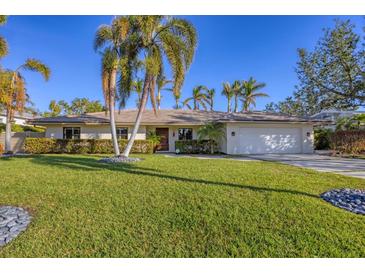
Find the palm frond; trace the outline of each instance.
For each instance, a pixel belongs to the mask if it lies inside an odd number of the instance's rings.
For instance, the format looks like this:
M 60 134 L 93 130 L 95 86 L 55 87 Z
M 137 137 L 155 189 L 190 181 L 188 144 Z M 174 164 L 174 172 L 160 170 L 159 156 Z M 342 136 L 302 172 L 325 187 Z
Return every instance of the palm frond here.
M 0 15 L 0 25 L 4 25 L 7 21 L 7 17 L 9 16 L 4 15 Z
M 33 72 L 38 72 L 43 76 L 46 81 L 48 81 L 50 76 L 51 72 L 50 68 L 39 60 L 30 58 L 26 60 L 26 62 L 20 67 L 26 70 L 35 71 Z
M 1 58 L 7 55 L 8 53 L 8 46 L 6 40 L 2 37 L 0 35 L 0 58 Z
M 94 49 L 95 51 L 102 48 L 103 47 L 109 42 L 111 42 L 113 39 L 113 35 L 111 27 L 107 25 L 101 25 L 97 30 L 95 35 L 94 44 Z

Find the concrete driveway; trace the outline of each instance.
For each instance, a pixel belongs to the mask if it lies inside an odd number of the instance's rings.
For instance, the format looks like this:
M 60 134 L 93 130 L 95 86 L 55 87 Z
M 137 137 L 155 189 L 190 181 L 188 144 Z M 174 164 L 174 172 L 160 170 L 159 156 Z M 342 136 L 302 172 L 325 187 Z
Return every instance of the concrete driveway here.
M 314 154 L 265 154 L 263 155 L 249 155 L 246 157 L 253 159 L 266 161 L 279 162 L 285 164 L 311 169 L 322 172 L 331 172 L 347 176 L 361 178 L 365 179 L 365 160 L 359 159 L 352 159 L 335 157 L 325 156 Z

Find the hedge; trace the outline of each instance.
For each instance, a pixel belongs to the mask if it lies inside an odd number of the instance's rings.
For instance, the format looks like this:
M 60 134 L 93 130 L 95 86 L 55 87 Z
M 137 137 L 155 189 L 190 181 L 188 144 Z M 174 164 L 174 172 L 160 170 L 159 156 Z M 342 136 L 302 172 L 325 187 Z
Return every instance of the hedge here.
M 330 129 L 321 128 L 319 129 L 315 129 L 314 132 L 314 146 L 316 150 L 325 150 L 330 149 L 331 136 L 333 133 L 334 132 Z
M 40 138 L 25 138 L 25 152 L 33 154 L 59 153 L 76 154 L 111 154 L 114 152 L 112 142 L 111 140 L 97 139 L 82 139 L 78 140 L 66 139 Z M 135 140 L 132 148 L 131 153 L 153 153 L 153 142 L 146 140 Z M 127 144 L 127 140 L 118 140 L 121 151 L 125 148 Z
M 330 141 L 331 149 L 341 153 L 354 154 L 356 155 L 365 153 L 365 131 L 361 130 L 352 130 L 348 131 L 337 131 L 332 134 L 330 138 Z
M 175 141 L 175 148 L 179 150 L 179 153 L 186 154 L 210 154 L 210 141 L 206 140 L 199 141 L 197 140 L 177 140 L 179 141 Z M 215 153 L 219 152 L 218 145 L 215 141 L 214 143 L 215 147 Z

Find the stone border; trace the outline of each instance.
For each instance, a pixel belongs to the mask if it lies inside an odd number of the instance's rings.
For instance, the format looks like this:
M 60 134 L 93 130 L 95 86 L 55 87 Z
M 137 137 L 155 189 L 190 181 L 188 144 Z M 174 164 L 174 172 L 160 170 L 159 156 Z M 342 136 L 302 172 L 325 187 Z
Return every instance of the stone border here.
M 346 188 L 342 189 L 334 189 L 321 194 L 321 198 L 335 206 L 349 211 L 358 214 L 365 215 L 365 190 L 353 189 Z
M 113 164 L 122 163 L 128 163 L 137 162 L 143 160 L 140 158 L 134 158 L 119 156 L 121 157 L 115 157 L 116 156 L 112 157 L 102 158 L 97 162 Z
M 19 207 L 7 206 L 0 206 L 0 247 L 4 246 L 19 235 L 21 232 L 25 231 L 31 220 L 30 214 L 24 209 Z

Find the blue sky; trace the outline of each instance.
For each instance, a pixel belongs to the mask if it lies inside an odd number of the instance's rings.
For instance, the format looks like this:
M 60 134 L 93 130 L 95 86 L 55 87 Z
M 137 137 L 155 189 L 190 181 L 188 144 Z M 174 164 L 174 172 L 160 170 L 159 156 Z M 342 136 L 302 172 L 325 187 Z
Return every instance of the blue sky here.
M 270 98 L 259 99 L 257 109 L 263 109 L 266 103 L 281 100 L 292 94 L 297 78 L 294 70 L 297 60 L 296 50 L 301 47 L 312 49 L 321 35 L 323 28 L 333 26 L 334 16 L 186 16 L 195 26 L 198 32 L 198 47 L 194 61 L 186 76 L 185 83 L 182 90 L 182 99 L 189 97 L 194 86 L 202 84 L 211 88 L 215 88 L 218 94 L 216 98 L 216 110 L 226 110 L 226 99 L 220 95 L 222 83 L 226 81 L 242 80 L 252 76 L 260 82 L 265 82 L 267 86 L 264 91 L 269 94 Z M 15 68 L 29 57 L 40 59 L 52 68 L 52 75 L 50 81 L 45 83 L 39 75 L 31 72 L 25 72 L 28 92 L 38 108 L 42 111 L 46 110 L 51 99 L 63 99 L 69 101 L 76 97 L 85 97 L 102 100 L 102 96 L 100 76 L 100 56 L 94 52 L 92 47 L 95 31 L 100 24 L 107 24 L 111 22 L 112 16 L 11 16 L 6 26 L 0 28 L 0 34 L 6 37 L 10 47 L 10 54 L 0 61 L 5 68 Z M 173 98 L 168 92 L 164 92 L 162 108 L 171 108 L 174 103 Z M 360 32 L 364 19 L 360 16 L 344 17 L 340 18 L 350 18 Z M 127 107 L 135 107 L 135 96 L 129 100 Z

